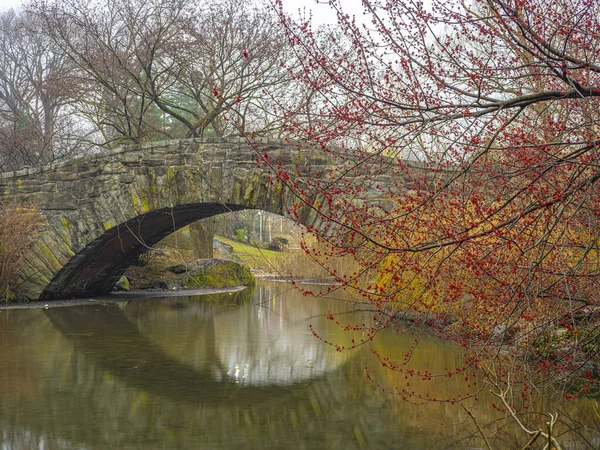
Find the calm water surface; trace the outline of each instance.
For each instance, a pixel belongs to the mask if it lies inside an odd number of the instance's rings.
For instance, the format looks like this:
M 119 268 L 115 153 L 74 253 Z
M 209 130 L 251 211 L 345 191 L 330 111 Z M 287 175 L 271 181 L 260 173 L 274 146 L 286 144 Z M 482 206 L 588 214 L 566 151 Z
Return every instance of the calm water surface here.
M 439 397 L 450 398 L 472 387 L 456 377 L 431 383 L 403 377 L 381 367 L 372 351 L 380 351 L 400 360 L 416 339 L 410 332 L 389 330 L 378 335 L 372 344 L 341 354 L 312 335 L 309 324 L 327 339 L 346 344 L 353 337 L 325 318 L 329 311 L 343 312 L 348 321 L 366 320 L 356 305 L 335 299 L 308 299 L 286 284 L 261 282 L 254 291 L 203 296 L 151 299 L 40 310 L 1 310 L 0 317 L 0 446 L 1 450 L 108 449 L 387 449 L 485 448 L 458 405 L 434 403 L 416 407 L 382 391 L 365 377 L 366 366 L 380 385 L 390 388 L 411 383 L 413 389 Z M 424 338 L 413 358 L 413 366 L 434 372 L 461 365 L 461 352 L 455 347 Z M 600 410 L 596 401 L 578 400 L 565 407 L 571 418 L 599 431 Z M 474 411 L 483 424 L 502 419 L 483 394 Z M 523 436 L 507 428 L 496 437 L 496 449 L 524 445 Z M 588 448 L 573 436 L 568 438 L 569 448 Z M 600 445 L 594 434 L 585 433 L 591 445 Z

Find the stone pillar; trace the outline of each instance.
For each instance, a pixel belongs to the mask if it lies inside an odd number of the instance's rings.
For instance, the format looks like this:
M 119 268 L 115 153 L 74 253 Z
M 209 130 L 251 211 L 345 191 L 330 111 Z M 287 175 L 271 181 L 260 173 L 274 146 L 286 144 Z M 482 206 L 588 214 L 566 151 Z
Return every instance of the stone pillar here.
M 215 229 L 215 217 L 212 217 L 194 222 L 189 225 L 191 241 L 195 259 L 206 258 L 213 258 L 213 241 Z

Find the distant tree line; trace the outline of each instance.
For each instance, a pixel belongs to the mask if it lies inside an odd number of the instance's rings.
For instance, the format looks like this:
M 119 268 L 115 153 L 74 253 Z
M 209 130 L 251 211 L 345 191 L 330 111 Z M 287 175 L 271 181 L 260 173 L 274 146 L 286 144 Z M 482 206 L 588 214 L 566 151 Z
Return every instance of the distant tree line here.
M 242 133 L 277 134 L 282 132 L 274 97 L 294 95 L 286 65 L 291 60 L 272 14 L 266 8 L 234 0 L 221 0 L 209 3 L 187 0 L 33 0 L 18 11 L 10 11 L 0 15 L 0 171 L 13 170 L 25 166 L 36 166 L 97 149 L 139 144 L 146 141 L 205 136 L 223 136 Z

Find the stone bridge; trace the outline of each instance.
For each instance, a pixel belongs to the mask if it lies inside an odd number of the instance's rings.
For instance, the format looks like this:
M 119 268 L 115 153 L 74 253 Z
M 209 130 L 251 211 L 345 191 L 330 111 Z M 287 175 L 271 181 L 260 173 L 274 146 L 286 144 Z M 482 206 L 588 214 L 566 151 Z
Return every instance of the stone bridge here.
M 287 215 L 287 208 L 292 202 L 293 193 L 280 183 L 271 183 L 268 170 L 257 167 L 255 149 L 242 139 L 214 140 L 187 140 L 155 142 L 138 146 L 124 147 L 43 167 L 0 174 L 0 200 L 12 204 L 37 207 L 41 212 L 45 223 L 39 237 L 26 255 L 21 278 L 13 284 L 20 295 L 33 299 L 47 300 L 107 294 L 125 271 L 141 254 L 172 232 L 195 221 L 226 212 L 248 209 L 260 209 L 276 214 Z M 280 162 L 295 178 L 290 181 L 302 182 L 302 177 L 317 172 L 323 173 L 331 163 L 327 153 L 319 149 L 308 149 L 278 141 L 262 141 L 261 146 L 272 157 L 276 164 Z M 309 201 L 293 219 L 306 226 L 320 227 L 320 219 Z

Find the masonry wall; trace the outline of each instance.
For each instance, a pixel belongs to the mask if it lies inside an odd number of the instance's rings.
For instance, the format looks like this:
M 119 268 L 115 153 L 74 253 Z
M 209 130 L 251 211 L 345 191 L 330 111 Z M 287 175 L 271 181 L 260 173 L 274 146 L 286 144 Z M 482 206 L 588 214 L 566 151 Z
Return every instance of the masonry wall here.
M 193 221 L 231 210 L 258 208 L 278 214 L 285 214 L 286 190 L 282 184 L 270 184 L 268 170 L 257 168 L 254 149 L 244 141 L 234 139 L 225 141 L 191 140 L 158 142 L 135 147 L 125 147 L 40 168 L 0 174 L 0 198 L 16 205 L 30 205 L 40 209 L 45 219 L 44 228 L 38 240 L 28 253 L 19 289 L 21 294 L 31 298 L 60 298 L 106 292 L 130 262 L 169 233 Z M 276 141 L 265 141 L 264 147 L 274 159 L 291 168 L 322 170 L 328 163 L 323 151 L 302 149 Z M 315 219 L 307 217 L 303 221 L 307 223 Z

